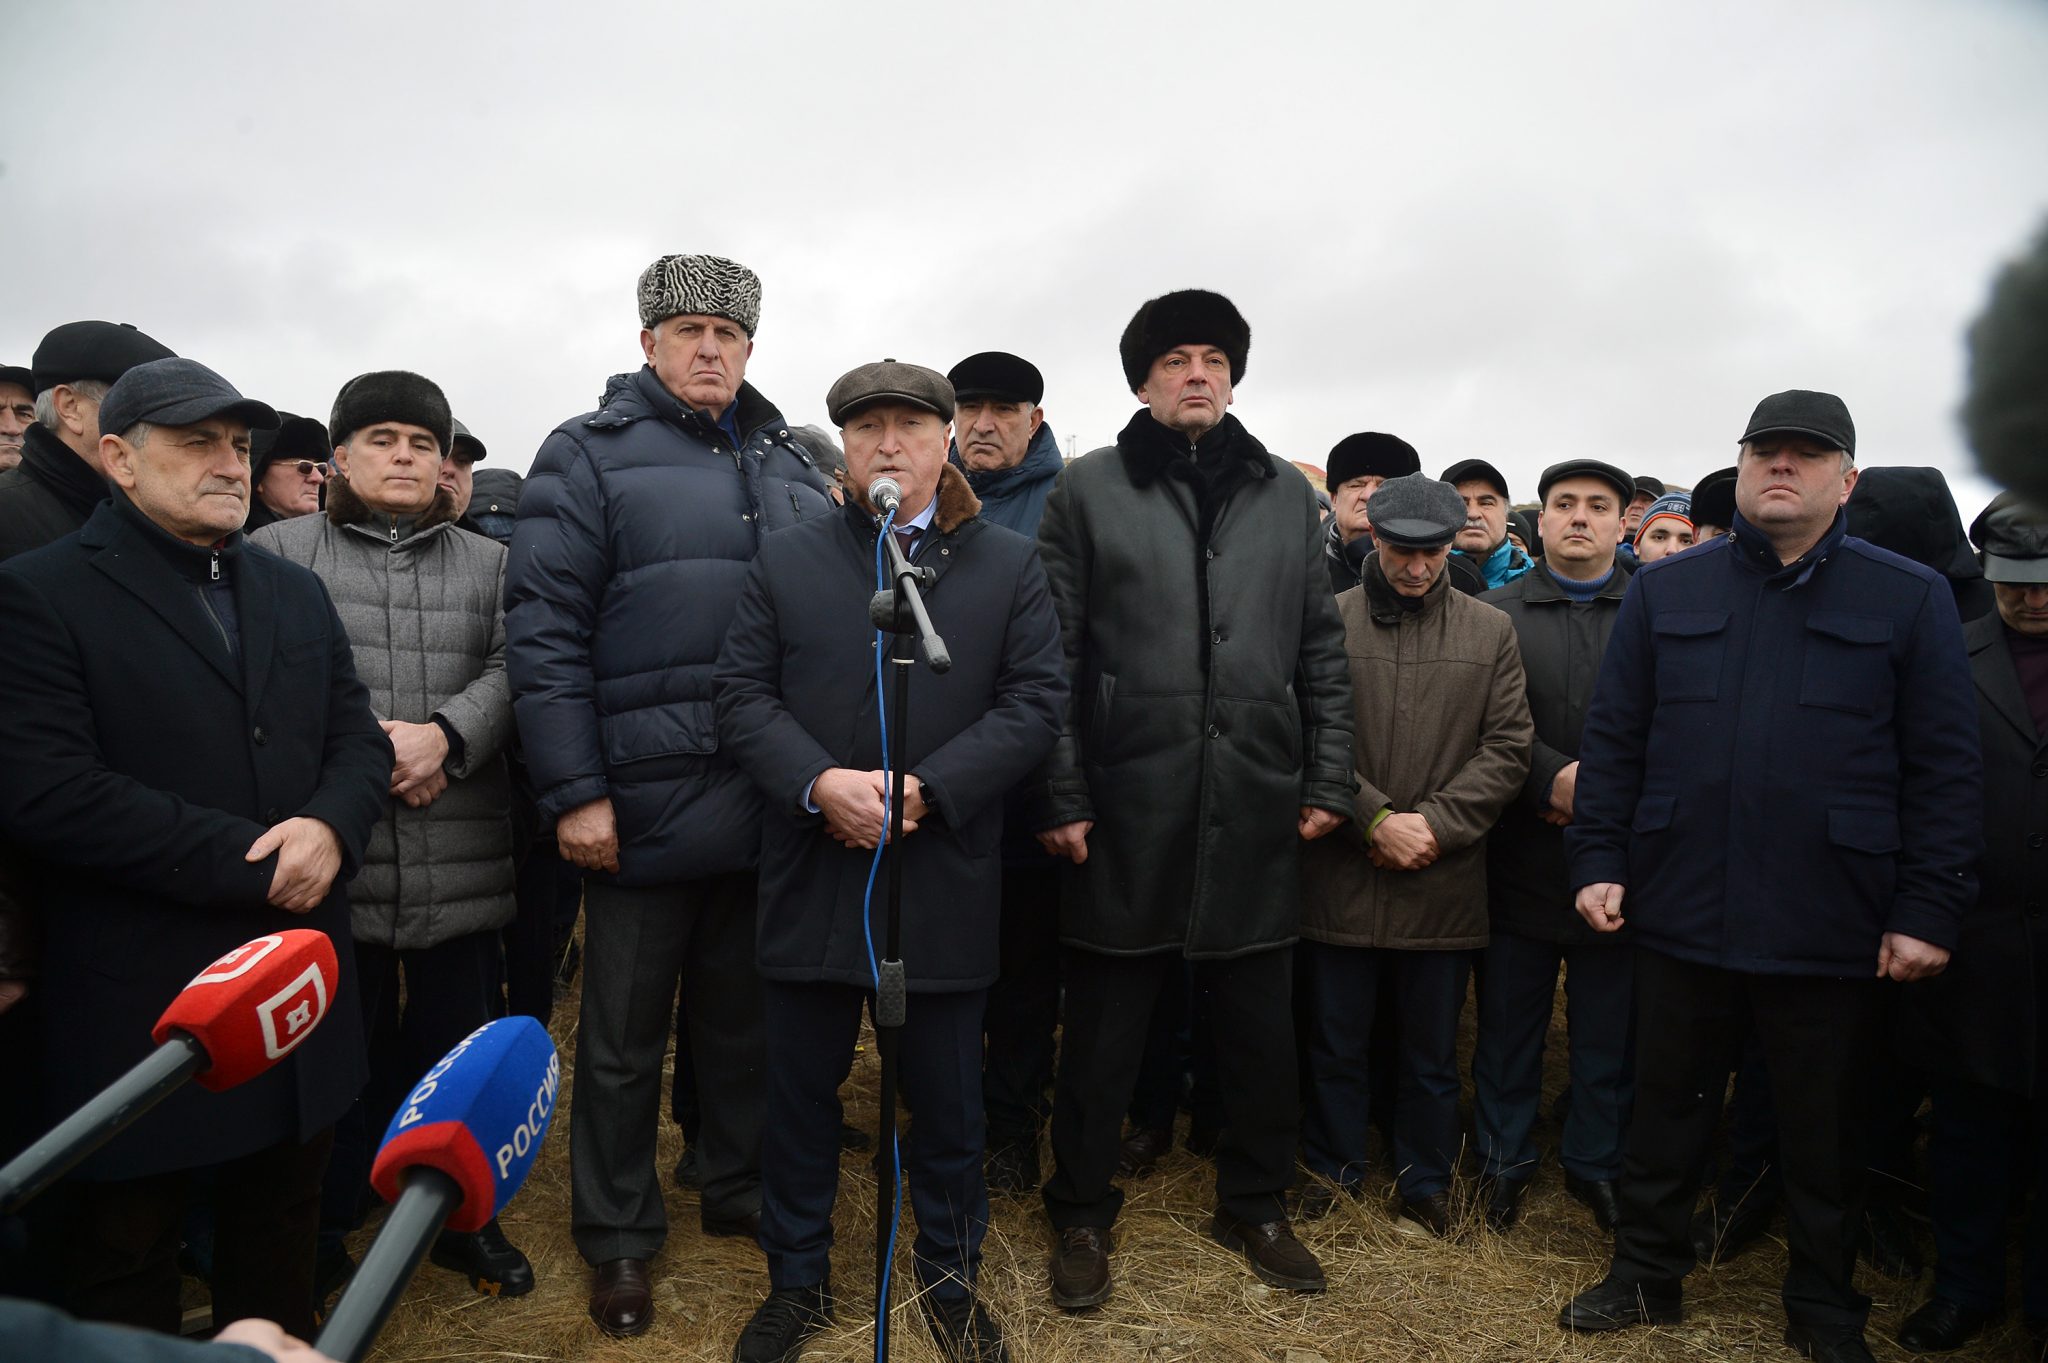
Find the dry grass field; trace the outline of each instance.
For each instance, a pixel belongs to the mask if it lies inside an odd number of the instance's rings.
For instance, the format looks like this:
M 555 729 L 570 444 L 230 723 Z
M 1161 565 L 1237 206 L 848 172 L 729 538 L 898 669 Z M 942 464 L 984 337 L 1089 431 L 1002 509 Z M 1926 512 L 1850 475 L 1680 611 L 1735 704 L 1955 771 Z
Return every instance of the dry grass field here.
M 1046 1224 L 1037 1198 L 998 1199 L 986 1251 L 983 1288 L 1007 1329 L 1017 1363 L 1240 1363 L 1420 1363 L 1424 1360 L 1790 1360 L 1776 1299 L 1786 1251 L 1776 1234 L 1727 1267 L 1697 1272 L 1688 1283 L 1688 1321 L 1682 1328 L 1573 1339 L 1552 1324 L 1560 1304 L 1605 1268 L 1604 1241 L 1547 1161 L 1516 1228 L 1504 1237 L 1484 1233 L 1475 1208 L 1452 1243 L 1414 1238 L 1397 1230 L 1383 1200 L 1339 1208 L 1301 1233 L 1330 1273 L 1329 1293 L 1307 1298 L 1268 1289 L 1204 1233 L 1210 1202 L 1210 1166 L 1181 1150 L 1134 1185 L 1118 1234 L 1116 1295 L 1098 1311 L 1070 1317 L 1051 1306 L 1045 1287 Z M 585 1317 L 586 1271 L 569 1238 L 567 1159 L 576 1003 L 572 996 L 555 1019 L 568 1083 L 546 1150 L 504 1223 L 535 1263 L 540 1286 L 523 1300 L 487 1300 L 451 1274 L 425 1265 L 372 1355 L 380 1363 L 456 1360 L 560 1360 L 581 1363 L 722 1363 L 767 1285 L 764 1262 L 752 1246 L 701 1236 L 695 1196 L 669 1185 L 670 1240 L 654 1266 L 658 1319 L 649 1334 L 630 1342 L 607 1339 Z M 864 1154 L 843 1161 L 834 1270 L 839 1322 L 804 1355 L 812 1363 L 873 1358 L 873 1179 Z M 1863 1286 L 1877 1301 L 1871 1337 L 1879 1359 L 1911 1358 L 1889 1341 L 1896 1324 L 1923 1298 L 1927 1283 L 1892 1283 L 1863 1271 Z M 908 1287 L 908 1249 L 899 1250 L 892 1356 L 904 1363 L 940 1363 Z M 871 1049 L 862 1054 L 844 1094 L 851 1122 L 872 1124 L 877 1073 Z M 2016 1320 L 1955 1360 L 2017 1357 L 2022 1337 Z M 681 1151 L 681 1137 L 665 1118 L 661 1154 L 664 1179 Z M 1561 1032 L 1553 1038 L 1550 1089 L 1560 1084 Z

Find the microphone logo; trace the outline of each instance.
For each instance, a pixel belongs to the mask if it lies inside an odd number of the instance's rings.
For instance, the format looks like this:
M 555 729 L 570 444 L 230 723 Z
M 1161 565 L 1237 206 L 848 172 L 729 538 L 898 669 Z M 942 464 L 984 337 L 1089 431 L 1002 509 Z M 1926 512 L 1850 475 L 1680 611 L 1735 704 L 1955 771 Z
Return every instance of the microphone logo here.
M 324 1016 L 328 1005 L 326 982 L 318 962 L 314 962 L 276 994 L 258 1004 L 257 1009 L 266 1057 L 274 1062 L 298 1046 Z
M 250 941 L 231 950 L 210 965 L 191 981 L 191 985 L 226 983 L 245 975 L 283 945 L 283 936 L 271 934 Z

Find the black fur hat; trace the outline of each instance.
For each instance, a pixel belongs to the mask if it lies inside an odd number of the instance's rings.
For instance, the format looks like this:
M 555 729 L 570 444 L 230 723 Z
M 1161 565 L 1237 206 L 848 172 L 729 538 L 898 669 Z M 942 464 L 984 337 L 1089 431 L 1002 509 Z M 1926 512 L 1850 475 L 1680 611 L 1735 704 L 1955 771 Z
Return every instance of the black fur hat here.
M 454 418 L 449 404 L 441 389 L 429 379 L 409 371 L 392 370 L 368 373 L 348 381 L 337 396 L 328 425 L 334 445 L 345 444 L 356 431 L 380 421 L 396 421 L 419 426 L 435 434 L 444 457 L 452 448 Z
M 1250 343 L 1249 325 L 1228 298 L 1208 290 L 1191 289 L 1172 292 L 1147 301 L 1137 310 L 1119 341 L 1121 361 L 1129 386 L 1134 393 L 1143 386 L 1154 359 L 1177 346 L 1191 344 L 1211 345 L 1224 352 L 1230 360 L 1232 385 L 1242 382 Z
M 2025 254 L 2005 267 L 1993 284 L 1987 305 L 1968 332 L 1969 372 L 1961 416 L 1968 439 L 1986 473 L 2036 503 L 2048 499 L 2048 346 L 2048 225 L 2044 225 Z

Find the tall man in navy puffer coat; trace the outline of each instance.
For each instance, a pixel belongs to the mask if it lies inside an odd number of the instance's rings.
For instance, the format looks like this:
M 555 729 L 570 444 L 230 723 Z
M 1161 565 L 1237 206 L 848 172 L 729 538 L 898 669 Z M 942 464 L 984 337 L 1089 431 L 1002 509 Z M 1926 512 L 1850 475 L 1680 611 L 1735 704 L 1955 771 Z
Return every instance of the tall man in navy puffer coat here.
M 645 367 L 609 382 L 601 409 L 565 421 L 544 442 L 523 490 L 506 579 L 507 656 L 516 716 L 543 820 L 553 820 L 562 855 L 586 871 L 584 978 L 572 1134 L 572 1230 L 579 1250 L 596 1271 L 590 1314 L 608 1334 L 638 1335 L 652 1322 L 647 1265 L 664 1244 L 667 1224 L 654 1162 L 662 1063 L 680 977 L 690 1006 L 689 1030 L 705 1117 L 698 1145 L 705 1233 L 754 1237 L 758 1228 L 762 1094 L 760 988 L 753 961 L 760 793 L 718 747 L 711 674 L 748 567 L 768 532 L 832 512 L 825 482 L 777 409 L 743 380 L 760 312 L 760 280 L 747 268 L 715 256 L 671 255 L 641 274 L 638 296 Z
M 1641 568 L 1622 602 L 1584 726 L 1573 823 L 1564 834 L 1578 913 L 1599 932 L 1632 923 L 1637 945 L 1637 1098 L 1626 1144 L 1615 1254 L 1606 1280 L 1567 1304 L 1560 1323 L 1583 1331 L 1679 1320 L 1682 1278 L 1695 1262 L 1687 1226 L 1729 1072 L 1754 1031 L 1778 1099 L 1778 1145 L 1788 1213 L 1787 1344 L 1820 1360 L 1869 1360 L 1863 1333 L 1869 1303 L 1851 1283 L 1863 1194 L 1865 1069 L 1885 982 L 1922 979 L 1942 971 L 1975 888 L 1972 866 L 1982 841 L 1981 770 L 1973 688 L 1952 591 L 1932 570 L 1847 535 L 1841 507 L 1855 485 L 1854 432 L 1845 404 L 1831 394 L 1791 391 L 1764 399 L 1742 436 L 1731 534 Z

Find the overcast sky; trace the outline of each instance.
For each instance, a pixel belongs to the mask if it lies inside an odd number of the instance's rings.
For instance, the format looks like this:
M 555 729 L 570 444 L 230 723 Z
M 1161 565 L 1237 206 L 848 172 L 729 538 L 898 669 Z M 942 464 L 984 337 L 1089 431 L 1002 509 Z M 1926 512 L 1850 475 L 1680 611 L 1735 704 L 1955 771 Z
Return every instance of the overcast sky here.
M 823 392 L 844 369 L 886 355 L 943 368 L 981 348 L 1016 350 L 1045 370 L 1047 419 L 1083 450 L 1108 442 L 1130 413 L 1115 344 L 1139 301 L 1192 285 L 1227 292 L 1254 330 L 1236 414 L 1278 454 L 1317 463 L 1344 433 L 1388 429 L 1417 445 L 1430 472 L 1467 455 L 1493 459 L 1526 497 L 1545 463 L 1589 453 L 1684 484 L 1725 463 L 1756 399 L 1787 386 L 1838 391 L 1857 419 L 1861 462 L 1971 467 L 1954 419 L 1964 366 L 1961 336 L 1995 269 L 2048 211 L 2048 5 L 2038 0 L 1722 0 L 1716 3 L 1033 3 L 456 4 L 35 3 L 9 5 L 0 165 L 0 362 L 25 362 L 43 331 L 79 317 L 130 321 L 278 407 L 324 417 L 341 382 L 364 369 L 412 367 L 436 379 L 497 462 L 523 469 L 552 425 L 594 406 L 606 375 L 638 364 L 635 277 L 659 253 L 704 250 L 748 263 L 766 286 L 751 379 L 795 421 L 823 422 Z M 1958 482 L 1966 519 L 1989 490 Z

